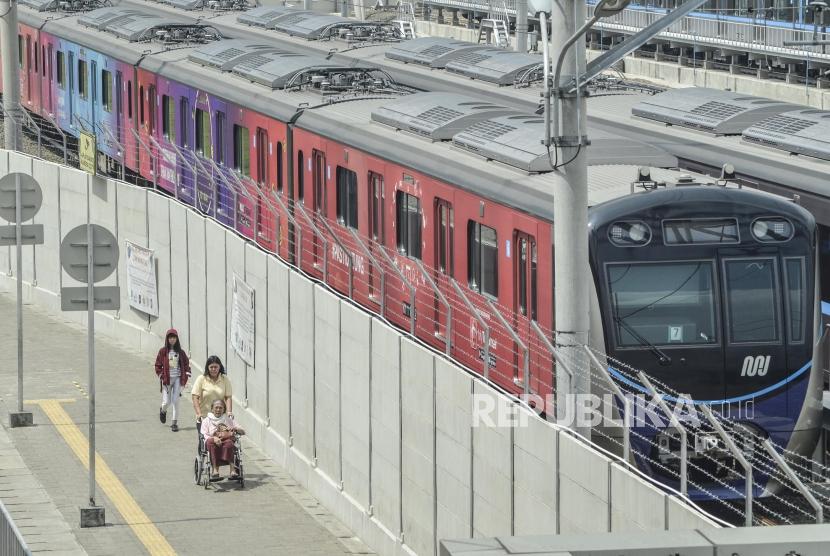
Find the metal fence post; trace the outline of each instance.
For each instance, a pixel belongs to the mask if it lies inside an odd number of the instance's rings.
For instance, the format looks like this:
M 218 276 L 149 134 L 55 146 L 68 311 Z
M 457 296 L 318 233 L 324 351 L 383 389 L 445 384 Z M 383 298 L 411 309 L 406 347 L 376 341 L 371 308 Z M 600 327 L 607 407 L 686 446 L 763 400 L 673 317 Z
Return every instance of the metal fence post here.
M 623 422 L 624 436 L 623 445 L 624 459 L 628 464 L 630 453 L 630 417 L 633 412 L 630 398 L 626 397 L 621 389 L 611 377 L 606 366 L 602 365 L 600 361 L 588 346 L 584 346 L 585 350 L 589 357 L 596 366 L 605 376 L 611 385 L 612 388 L 623 404 L 624 408 Z
M 807 488 L 784 459 L 777 451 L 769 438 L 766 438 L 762 444 L 765 449 L 796 487 L 816 512 L 816 524 L 823 524 L 823 508 L 822 504 L 818 502 L 814 496 Z
M 641 371 L 637 374 L 641 381 L 653 396 L 654 400 L 670 421 L 671 425 L 681 436 L 681 464 L 680 475 L 681 493 L 685 498 L 687 495 L 687 432 L 680 423 L 677 418 L 669 409 L 662 398 L 644 373 Z
M 710 408 L 703 404 L 700 408 L 727 447 L 744 469 L 745 473 L 745 526 L 752 526 L 753 518 L 753 482 L 752 467 L 738 448 L 732 439 L 713 415 Z

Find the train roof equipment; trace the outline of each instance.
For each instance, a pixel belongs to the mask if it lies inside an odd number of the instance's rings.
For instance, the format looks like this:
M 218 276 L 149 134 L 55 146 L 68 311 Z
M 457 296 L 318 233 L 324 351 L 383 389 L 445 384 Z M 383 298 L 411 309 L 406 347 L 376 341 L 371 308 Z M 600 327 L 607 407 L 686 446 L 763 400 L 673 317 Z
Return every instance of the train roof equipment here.
M 825 111 L 814 109 L 803 109 L 777 114 L 765 119 L 746 129 L 742 135 L 743 140 L 768 146 L 794 154 L 801 154 L 825 160 L 830 160 L 830 111 Z
M 797 106 L 789 103 L 727 91 L 706 88 L 690 87 L 691 88 L 671 89 L 643 100 L 632 109 L 632 115 L 665 123 L 694 129 L 717 135 L 736 135 L 741 133 L 747 128 L 770 116 L 797 108 Z
M 489 48 L 485 45 L 477 44 L 446 37 L 420 37 L 411 40 L 403 41 L 390 47 L 385 53 L 386 58 L 409 63 L 414 63 L 440 69 L 445 67 L 447 63 L 462 54 L 471 51 L 483 50 Z
M 161 3 L 185 10 L 191 11 L 203 9 L 208 9 L 214 11 L 243 11 L 252 6 L 245 0 L 160 0 Z
M 113 5 L 109 0 L 19 0 L 19 4 L 26 6 L 39 12 L 49 11 L 70 12 L 80 12 L 93 10 Z
M 501 86 L 514 84 L 522 76 L 529 71 L 536 70 L 540 75 L 543 70 L 542 60 L 539 56 L 506 50 L 492 47 L 482 49 L 468 50 L 445 63 L 445 70 L 460 74 L 473 79 L 485 81 L 497 84 Z
M 174 19 L 166 16 L 157 16 L 126 8 L 117 8 L 106 7 L 78 16 L 78 24 L 108 33 L 131 42 L 139 42 L 156 41 L 167 44 L 201 43 L 221 38 L 219 32 L 211 26 L 200 24 L 193 20 Z
M 408 131 L 425 137 L 434 141 L 451 140 L 454 135 L 475 123 L 497 116 L 515 113 L 515 110 L 483 100 L 473 99 L 467 96 L 451 93 L 419 93 L 398 98 L 371 111 L 371 119 L 400 130 Z
M 299 10 L 286 6 L 261 6 L 246 11 L 237 17 L 238 22 L 249 26 L 267 29 L 275 29 L 275 24 L 281 19 L 289 16 L 293 14 L 311 14 L 311 11 Z
M 222 71 L 231 71 L 233 67 L 254 57 L 269 53 L 277 53 L 282 51 L 272 44 L 267 44 L 263 41 L 258 41 L 242 39 L 231 39 L 209 43 L 194 49 L 187 57 L 190 61 Z

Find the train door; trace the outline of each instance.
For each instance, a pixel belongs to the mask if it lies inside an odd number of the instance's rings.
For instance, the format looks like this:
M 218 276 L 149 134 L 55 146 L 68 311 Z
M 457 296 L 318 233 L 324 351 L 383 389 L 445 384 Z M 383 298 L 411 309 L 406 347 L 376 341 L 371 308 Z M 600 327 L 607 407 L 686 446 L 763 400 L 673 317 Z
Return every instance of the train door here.
M 326 166 L 325 154 L 321 151 L 315 149 L 312 154 L 313 204 L 313 219 L 317 220 L 326 216 L 326 202 L 325 198 Z M 312 232 L 314 236 L 313 245 L 313 256 L 314 264 L 318 265 L 320 261 L 322 245 L 322 239 L 318 238 L 316 233 Z M 320 224 L 316 226 L 320 229 Z
M 122 84 L 123 77 L 121 71 L 117 71 L 116 74 L 115 88 L 114 93 L 116 105 L 116 133 L 118 142 L 122 145 L 124 144 L 123 131 L 123 83 Z
M 381 174 L 370 171 L 368 181 L 369 185 L 368 189 L 369 197 L 369 234 L 370 240 L 368 248 L 374 260 L 380 261 L 383 257 L 376 252 L 384 247 L 384 225 L 383 221 L 384 217 L 383 200 L 383 178 Z M 379 285 L 374 264 L 370 264 L 368 275 L 369 296 L 374 299 L 378 294 Z
M 514 284 L 513 292 L 514 296 L 514 327 L 520 338 L 529 339 L 532 335 L 529 322 L 537 320 L 537 247 L 535 239 L 532 235 L 516 230 L 513 237 L 515 253 L 513 258 L 514 264 L 513 274 Z M 517 345 L 514 350 L 516 378 L 524 382 L 523 354 Z
M 454 213 L 451 202 L 436 197 L 434 218 L 435 226 L 435 259 L 434 280 L 437 286 L 444 291 L 449 291 L 448 278 L 454 277 L 454 254 L 453 250 L 454 240 Z M 447 328 L 447 311 L 436 294 L 434 298 L 433 306 L 434 314 L 434 332 L 436 336 L 445 336 Z
M 729 254 L 720 257 L 720 268 L 723 300 L 722 307 L 723 336 L 726 347 L 724 357 L 725 398 L 729 399 L 750 392 L 756 392 L 774 384 L 785 378 L 788 373 L 786 339 L 784 327 L 785 303 L 782 285 L 784 281 L 777 254 L 739 256 L 733 249 Z M 791 264 L 789 269 L 790 282 L 803 280 Z M 804 267 L 801 259 L 794 259 L 800 268 Z

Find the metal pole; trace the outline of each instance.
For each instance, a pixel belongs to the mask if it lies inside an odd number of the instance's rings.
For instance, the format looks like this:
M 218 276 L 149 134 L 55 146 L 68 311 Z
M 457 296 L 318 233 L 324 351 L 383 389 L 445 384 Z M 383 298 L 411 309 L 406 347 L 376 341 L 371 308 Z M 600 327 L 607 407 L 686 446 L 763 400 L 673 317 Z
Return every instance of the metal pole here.
M 22 304 L 22 188 L 20 180 L 20 173 L 15 173 L 16 221 L 16 260 L 17 274 L 16 279 L 17 307 L 17 377 L 18 381 L 17 388 L 17 409 L 19 413 L 23 413 L 23 327 Z
M 669 420 L 671 425 L 681 436 L 681 462 L 680 477 L 681 493 L 685 498 L 687 495 L 687 432 L 680 423 L 677 418 L 669 409 L 665 402 L 644 373 L 642 371 L 638 373 L 638 377 L 651 394 L 654 400 Z
M 528 50 L 527 38 L 528 28 L 528 9 L 527 0 L 517 0 L 516 7 L 517 14 L 516 25 L 516 51 L 524 53 Z
M 5 141 L 5 148 L 11 150 L 20 150 L 20 120 L 17 115 L 20 109 L 18 33 L 17 12 L 17 0 L 0 0 L 0 13 L 4 15 L 0 19 L 0 57 L 4 61 L 2 65 L 3 89 L 3 104 L 6 111 L 6 116 L 4 125 Z
M 816 524 L 823 524 L 823 509 L 822 504 L 818 502 L 814 496 L 798 477 L 789 465 L 777 451 L 769 438 L 766 438 L 763 443 L 764 448 L 776 463 L 785 473 L 790 480 L 813 508 L 816 512 Z
M 751 528 L 753 520 L 753 481 L 752 468 L 750 464 L 735 444 L 733 440 L 723 428 L 720 423 L 714 416 L 708 405 L 702 405 L 701 410 L 729 450 L 743 468 L 745 472 L 745 525 Z
M 588 261 L 587 190 L 587 160 L 581 144 L 583 131 L 586 127 L 586 106 L 584 97 L 567 95 L 562 100 L 562 138 L 556 141 L 559 145 L 559 168 L 554 171 L 550 190 L 555 191 L 553 207 L 556 231 L 554 235 L 555 259 L 555 323 L 557 348 L 563 353 L 570 351 L 568 360 L 576 363 L 577 368 L 585 368 L 586 356 L 582 347 L 588 343 L 589 313 L 588 286 L 591 282 Z M 551 22 L 552 54 L 560 58 L 560 52 L 568 47 L 568 40 L 578 28 L 578 23 L 585 21 L 585 3 L 580 0 L 553 0 Z M 576 373 L 569 392 L 557 388 L 557 402 L 566 407 L 560 397 L 578 392 L 590 393 L 590 373 Z M 563 63 L 564 74 L 572 76 L 585 71 L 585 48 L 577 48 L 575 56 L 565 56 Z M 557 384 L 566 384 L 567 376 L 557 367 Z M 573 429 L 590 439 L 590 428 L 584 426 Z
M 95 362 L 94 339 L 94 233 L 91 221 L 90 208 L 88 199 L 87 234 L 87 257 L 88 261 L 87 270 L 87 301 L 88 325 L 88 364 L 89 374 L 88 378 L 89 410 L 89 427 L 88 431 L 89 439 L 89 501 L 91 507 L 95 507 L 95 450 Z

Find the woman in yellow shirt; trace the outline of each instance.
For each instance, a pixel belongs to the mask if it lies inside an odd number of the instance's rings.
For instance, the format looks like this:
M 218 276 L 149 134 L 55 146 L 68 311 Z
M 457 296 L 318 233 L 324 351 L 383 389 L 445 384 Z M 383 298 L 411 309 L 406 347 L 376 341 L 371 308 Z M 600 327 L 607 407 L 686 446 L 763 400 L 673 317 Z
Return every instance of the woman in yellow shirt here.
M 211 355 L 206 361 L 204 374 L 197 378 L 192 388 L 192 401 L 196 416 L 198 433 L 203 416 L 207 416 L 214 401 L 219 400 L 224 401 L 227 409 L 227 413 L 232 419 L 232 386 L 219 356 Z

